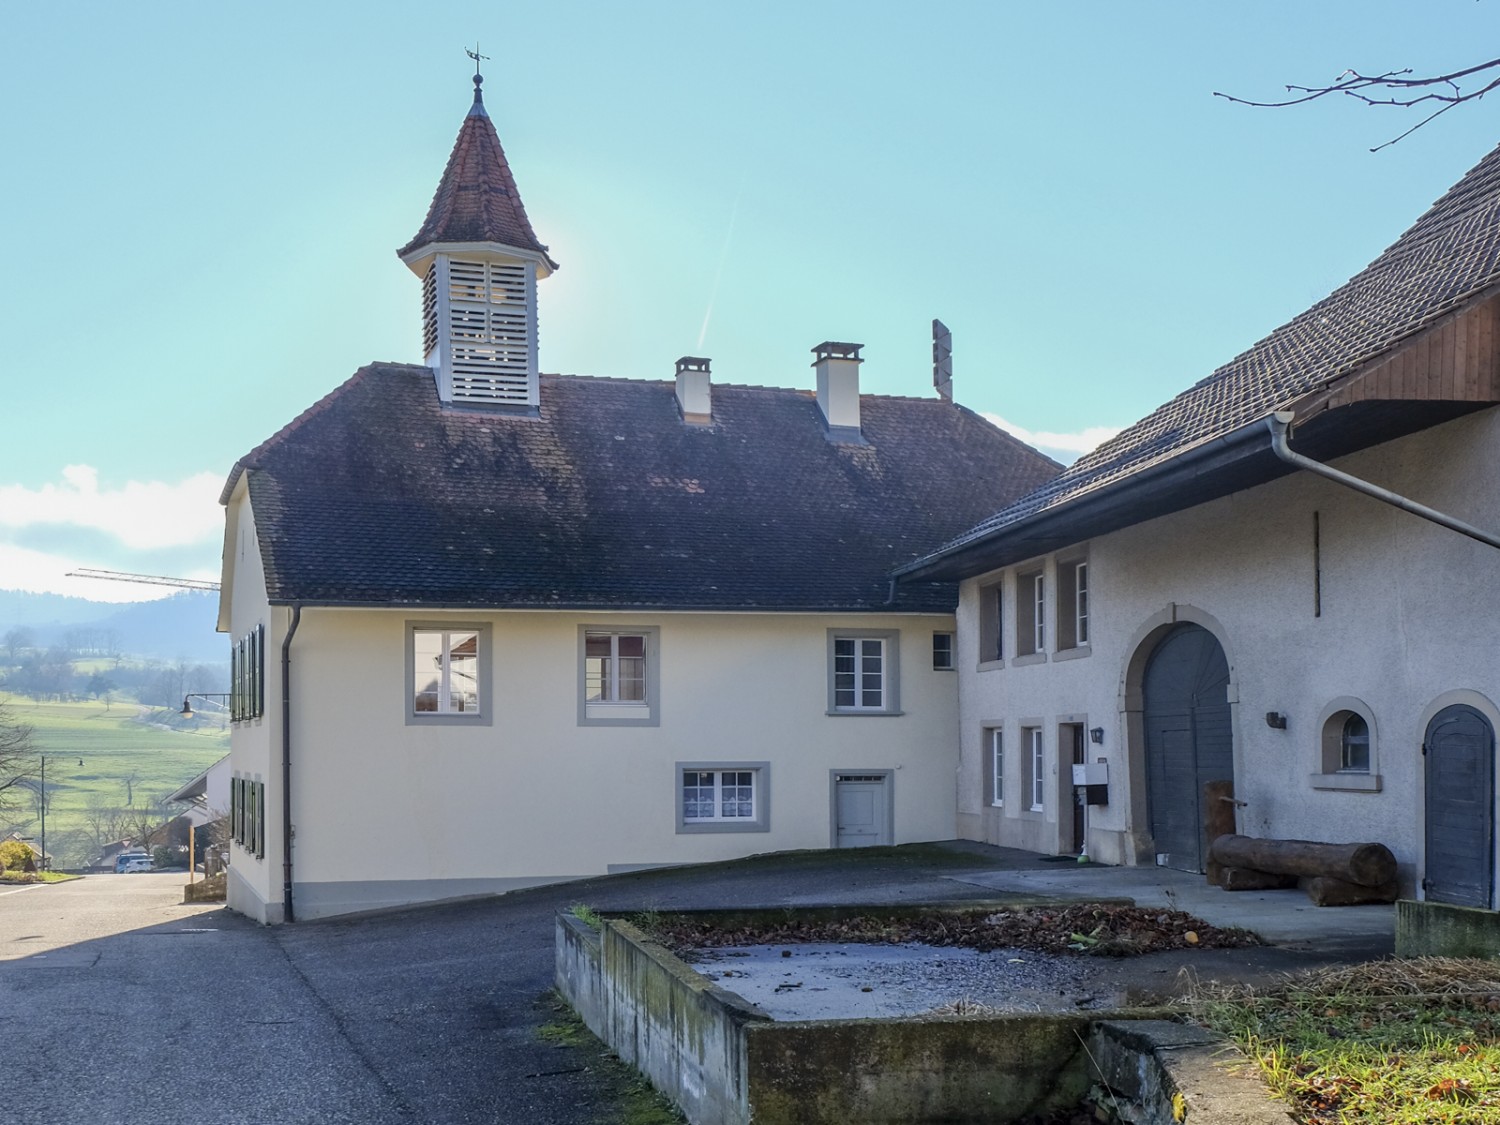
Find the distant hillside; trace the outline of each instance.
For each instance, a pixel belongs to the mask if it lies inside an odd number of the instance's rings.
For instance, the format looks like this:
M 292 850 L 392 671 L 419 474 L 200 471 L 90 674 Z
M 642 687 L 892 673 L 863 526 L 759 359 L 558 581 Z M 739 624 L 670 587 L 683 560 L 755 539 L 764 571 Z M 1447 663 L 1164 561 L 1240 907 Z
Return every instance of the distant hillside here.
M 87 634 L 93 647 L 106 646 L 121 654 L 196 662 L 221 662 L 227 660 L 228 640 L 215 631 L 218 608 L 218 594 L 185 590 L 156 601 L 133 603 L 108 603 L 58 595 L 0 590 L 0 638 L 16 627 L 30 630 L 37 646 L 62 645 Z

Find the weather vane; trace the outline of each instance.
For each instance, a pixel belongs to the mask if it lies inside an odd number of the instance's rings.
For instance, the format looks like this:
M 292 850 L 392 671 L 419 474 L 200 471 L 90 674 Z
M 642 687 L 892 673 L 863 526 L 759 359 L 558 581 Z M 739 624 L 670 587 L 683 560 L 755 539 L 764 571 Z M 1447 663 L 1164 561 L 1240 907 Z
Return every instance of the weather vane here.
M 465 49 L 465 54 L 475 61 L 475 71 L 476 77 L 480 75 L 480 64 L 481 60 L 489 60 L 490 56 L 485 56 L 479 53 L 479 44 L 476 40 L 476 48 L 472 51 Z

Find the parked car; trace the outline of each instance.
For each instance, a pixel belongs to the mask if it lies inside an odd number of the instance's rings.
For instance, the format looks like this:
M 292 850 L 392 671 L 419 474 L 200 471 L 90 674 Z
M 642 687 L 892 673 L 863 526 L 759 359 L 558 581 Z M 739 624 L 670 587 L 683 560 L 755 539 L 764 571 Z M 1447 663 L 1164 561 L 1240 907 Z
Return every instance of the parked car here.
M 146 864 L 145 870 L 151 870 L 151 858 L 147 853 L 138 852 L 136 853 L 122 853 L 115 859 L 115 873 L 124 873 L 133 865 L 143 862 Z
M 132 860 L 124 866 L 122 873 L 147 873 L 154 870 L 152 862 L 149 858 L 141 858 Z

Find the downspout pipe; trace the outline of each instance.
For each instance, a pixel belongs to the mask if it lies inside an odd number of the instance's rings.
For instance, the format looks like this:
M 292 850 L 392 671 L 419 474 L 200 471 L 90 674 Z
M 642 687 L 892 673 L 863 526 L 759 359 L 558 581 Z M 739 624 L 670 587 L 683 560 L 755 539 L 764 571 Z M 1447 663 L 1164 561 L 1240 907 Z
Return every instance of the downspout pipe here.
M 281 729 L 282 759 L 283 897 L 284 923 L 295 922 L 293 891 L 291 765 L 290 651 L 293 639 L 299 627 L 302 607 L 300 603 L 293 603 L 290 624 L 282 645 L 281 662 L 281 698 L 282 716 Z
M 1271 433 L 1271 449 L 1282 461 L 1320 476 L 1495 548 L 1500 548 L 1500 536 L 1487 532 L 1468 523 L 1379 486 L 1336 469 L 1292 450 L 1288 444 L 1294 414 L 1283 411 L 1270 414 L 1266 420 Z

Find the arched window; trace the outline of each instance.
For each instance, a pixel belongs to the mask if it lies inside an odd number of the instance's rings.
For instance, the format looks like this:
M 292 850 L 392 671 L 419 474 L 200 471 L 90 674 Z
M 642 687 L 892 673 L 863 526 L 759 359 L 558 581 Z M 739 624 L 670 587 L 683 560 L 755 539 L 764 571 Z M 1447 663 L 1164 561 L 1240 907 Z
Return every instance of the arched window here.
M 1382 779 L 1379 773 L 1378 731 L 1374 713 L 1363 700 L 1346 696 L 1329 701 L 1318 719 L 1319 747 L 1315 770 L 1310 779 L 1313 788 L 1375 792 L 1382 790 Z

